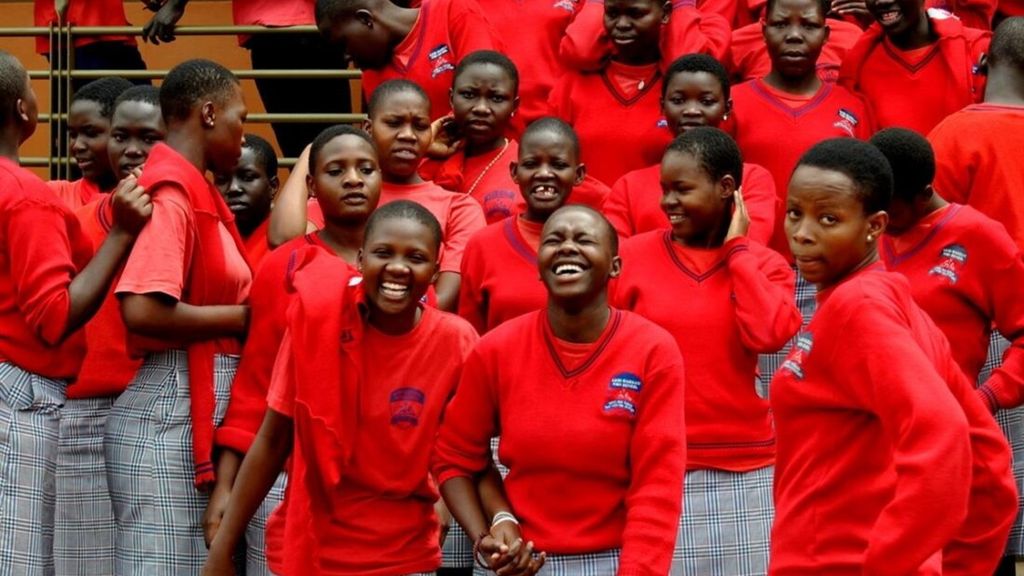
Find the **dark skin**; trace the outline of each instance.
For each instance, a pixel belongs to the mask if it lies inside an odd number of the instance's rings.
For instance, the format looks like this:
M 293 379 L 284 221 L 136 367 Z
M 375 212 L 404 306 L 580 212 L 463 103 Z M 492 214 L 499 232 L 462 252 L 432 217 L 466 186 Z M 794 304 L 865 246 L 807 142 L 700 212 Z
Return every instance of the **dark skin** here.
M 109 161 L 108 146 L 111 130 L 111 118 L 103 116 L 101 104 L 90 100 L 78 100 L 70 105 L 68 121 L 69 147 L 71 153 L 82 172 L 84 178 L 97 184 L 101 190 L 111 190 L 119 181 Z
M 439 242 L 423 224 L 402 218 L 395 218 L 380 222 L 366 239 L 359 257 L 359 263 L 366 287 L 366 303 L 369 310 L 368 323 L 381 332 L 392 334 L 406 333 L 417 325 L 422 313 L 419 302 L 436 276 Z M 294 426 L 291 418 L 268 408 L 264 421 L 240 468 L 226 511 L 210 547 L 210 552 L 202 573 L 207 576 L 234 574 L 232 555 L 242 538 L 247 525 L 276 479 L 292 450 Z M 390 292 L 383 284 L 393 282 L 403 284 L 408 288 L 404 293 Z
M 114 197 L 112 205 L 115 223 L 108 235 L 91 260 L 68 284 L 69 308 L 64 330 L 52 345 L 58 344 L 80 328 L 96 313 L 108 291 L 113 278 L 130 249 L 134 239 L 153 213 L 149 195 L 138 185 L 136 176 L 131 176 L 123 181 L 113 193 Z M 18 149 L 34 132 L 37 125 L 37 100 L 26 71 L 25 76 L 25 89 L 22 96 L 15 102 L 15 112 L 0 129 L 0 155 L 15 163 L 19 162 Z
M 658 62 L 660 58 L 660 50 L 659 46 L 661 27 L 667 23 L 671 9 L 671 3 L 662 4 L 654 0 L 609 0 L 605 2 L 604 27 L 613 47 L 613 59 L 628 65 L 644 65 Z
M 248 324 L 248 306 L 236 305 L 194 306 L 160 293 L 126 294 L 121 301 L 122 316 L 128 329 L 140 335 L 189 342 L 226 337 L 244 337 Z M 247 112 L 239 87 L 234 85 L 233 92 L 225 98 L 204 99 L 193 108 L 187 118 L 173 120 L 168 124 L 167 144 L 203 173 L 208 169 L 215 172 L 228 170 L 236 163 L 241 151 L 243 124 Z
M 931 28 L 930 21 L 926 14 L 924 4 L 919 0 L 866 0 L 866 6 L 875 21 L 879 23 L 890 42 L 901 50 L 910 50 L 923 47 L 932 44 L 937 41 L 938 37 Z
M 732 109 L 732 101 L 724 96 L 724 88 L 718 77 L 712 73 L 702 72 L 681 72 L 665 79 L 666 88 L 664 97 L 661 101 L 662 111 L 665 116 L 673 136 L 677 136 L 691 128 L 703 126 L 718 127 Z
M 342 16 L 333 20 L 321 21 L 317 23 L 319 31 L 328 43 L 342 51 L 359 69 L 380 69 L 386 66 L 393 56 L 395 47 L 409 35 L 419 15 L 419 8 L 405 8 L 385 0 L 366 0 L 351 14 Z
M 325 227 L 316 234 L 339 257 L 351 264 L 356 264 L 363 241 L 365 223 L 379 202 L 381 181 L 376 152 L 370 144 L 358 136 L 344 135 L 331 140 L 321 149 L 316 162 L 316 170 L 308 179 L 308 184 L 325 215 Z M 212 492 L 202 520 L 205 541 L 208 548 L 212 543 L 223 520 L 244 455 L 232 450 L 222 450 L 217 457 L 216 484 Z
M 112 115 L 110 140 L 108 143 L 107 150 L 111 165 L 119 178 L 123 178 L 144 164 L 152 147 L 166 138 L 166 132 L 159 107 L 146 102 L 136 101 L 126 101 L 119 104 Z
M 1020 106 L 1024 106 L 1024 72 L 1017 67 L 1010 65 L 1006 65 L 988 55 L 983 55 L 982 60 L 982 68 L 986 75 L 986 81 L 984 99 L 985 103 L 1006 104 Z
M 501 148 L 506 141 L 504 135 L 519 103 L 515 85 L 511 77 L 499 66 L 483 63 L 466 67 L 454 80 L 450 95 L 455 124 L 465 143 L 466 156 L 480 155 Z
M 749 226 L 749 220 L 733 175 L 727 174 L 715 181 L 692 154 L 669 150 L 665 155 L 661 165 L 662 194 L 661 207 L 672 224 L 672 240 L 683 246 L 704 249 L 718 248 L 731 239 L 745 235 Z M 736 215 L 732 214 L 734 202 L 736 207 Z
M 263 222 L 269 215 L 273 199 L 277 191 L 279 184 L 277 175 L 268 173 L 266 164 L 262 163 L 251 148 L 243 147 L 237 164 L 231 172 L 214 175 L 214 183 L 224 198 L 235 217 L 239 231 L 243 238 L 248 238 Z
M 586 172 L 585 166 L 579 163 L 578 151 L 570 140 L 553 131 L 535 131 L 526 135 L 520 145 L 518 159 L 510 165 L 511 177 L 519 186 L 521 194 L 526 202 L 528 208 L 523 216 L 528 221 L 541 223 L 546 222 L 550 215 L 563 206 L 568 199 L 574 186 L 578 186 L 584 181 Z
M 829 30 L 823 13 L 817 0 L 777 0 L 765 17 L 762 29 L 773 70 L 763 79 L 767 84 L 784 92 L 801 95 L 813 95 L 820 89 L 821 83 L 816 70 L 816 65 L 822 49 L 829 36 Z
M 904 234 L 918 224 L 922 219 L 938 210 L 948 206 L 947 202 L 934 192 L 933 188 L 929 185 L 912 197 L 909 201 L 894 197 L 887 212 L 889 216 L 889 221 L 886 229 L 886 233 L 893 236 L 898 236 Z

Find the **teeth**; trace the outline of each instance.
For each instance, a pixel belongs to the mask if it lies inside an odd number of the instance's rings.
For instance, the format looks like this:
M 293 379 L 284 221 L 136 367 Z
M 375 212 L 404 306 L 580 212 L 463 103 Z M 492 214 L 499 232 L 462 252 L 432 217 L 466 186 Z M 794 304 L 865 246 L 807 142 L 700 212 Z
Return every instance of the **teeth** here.
M 685 216 L 677 214 L 672 214 L 668 216 L 668 217 L 671 223 L 675 223 L 683 221 L 685 218 Z
M 555 267 L 555 274 L 559 276 L 564 275 L 582 273 L 584 269 L 580 266 L 575 264 L 562 264 Z
M 553 186 L 545 185 L 534 187 L 534 194 L 539 196 L 550 197 L 557 195 L 557 190 Z
M 383 282 L 381 286 L 381 291 L 387 295 L 392 296 L 401 297 L 408 291 L 408 287 L 404 285 L 391 282 Z

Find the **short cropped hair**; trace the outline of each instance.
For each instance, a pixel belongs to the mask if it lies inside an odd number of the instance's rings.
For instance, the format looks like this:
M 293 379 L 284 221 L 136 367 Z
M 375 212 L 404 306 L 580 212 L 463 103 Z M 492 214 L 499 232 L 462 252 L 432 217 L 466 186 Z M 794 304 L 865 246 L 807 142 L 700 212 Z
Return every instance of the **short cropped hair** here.
M 671 63 L 665 74 L 662 85 L 662 100 L 666 96 L 669 84 L 678 74 L 703 72 L 713 75 L 719 80 L 724 98 L 728 100 L 730 96 L 731 85 L 728 72 L 722 63 L 710 55 L 696 53 L 682 56 Z
M 925 138 L 914 131 L 902 128 L 888 128 L 877 133 L 870 139 L 870 143 L 880 150 L 889 162 L 893 175 L 893 198 L 906 202 L 910 202 L 927 187 L 931 185 L 936 173 L 936 163 L 933 149 Z
M 581 211 L 595 216 L 601 223 L 609 240 L 611 249 L 613 256 L 617 256 L 619 249 L 619 242 L 618 235 L 614 227 L 608 219 L 600 212 L 584 204 L 569 204 L 559 208 L 548 218 L 547 222 L 551 222 L 556 215 L 566 212 L 573 211 Z
M 737 187 L 742 185 L 743 162 L 740 150 L 735 141 L 726 133 L 718 128 L 708 127 L 696 127 L 676 137 L 666 150 L 665 155 L 673 153 L 684 153 L 692 155 L 704 171 L 710 176 L 713 181 L 718 181 L 726 175 L 732 175 Z
M 16 102 L 23 97 L 27 89 L 27 78 L 26 71 L 21 62 L 14 56 L 8 52 L 0 50 L 0 121 L 5 125 L 16 117 Z
M 355 136 L 362 139 L 368 143 L 372 149 L 376 152 L 376 147 L 372 139 L 367 132 L 349 125 L 341 124 L 327 127 L 318 134 L 311 144 L 308 162 L 309 173 L 314 175 L 319 157 L 322 150 L 329 142 L 340 136 L 349 135 Z
M 513 93 L 518 96 L 519 84 L 519 73 L 515 64 L 506 56 L 502 53 L 490 50 L 479 50 L 470 53 L 461 60 L 457 66 L 454 75 L 455 79 L 459 78 L 463 72 L 471 66 L 485 64 L 493 65 L 503 70 L 512 82 L 513 86 Z
M 405 93 L 412 93 L 416 94 L 422 98 L 429 108 L 430 104 L 430 99 L 426 92 L 417 83 L 404 79 L 394 79 L 383 82 L 371 94 L 367 107 L 367 114 L 372 119 L 376 114 L 381 104 L 388 99 L 395 95 Z
M 159 108 L 160 106 L 160 88 L 150 85 L 137 85 L 127 89 L 118 96 L 114 103 L 114 110 L 123 102 L 138 102 L 147 103 Z
M 571 148 L 579 161 L 581 148 L 578 136 L 572 126 L 559 118 L 547 116 L 536 120 L 530 123 L 525 130 L 522 137 L 521 142 L 534 134 L 545 132 L 554 134 L 570 142 Z
M 193 59 L 185 61 L 171 69 L 160 87 L 160 104 L 163 117 L 166 123 L 187 119 L 197 105 L 207 100 L 224 104 L 239 84 L 235 75 L 222 65 L 206 59 Z
M 74 93 L 71 102 L 87 101 L 96 102 L 100 107 L 100 113 L 103 117 L 108 119 L 112 116 L 116 102 L 120 95 L 133 86 L 131 82 L 121 77 L 106 77 L 90 82 Z
M 991 64 L 1010 67 L 1024 73 L 1024 16 L 1006 18 L 995 30 L 988 51 L 988 58 Z
M 835 138 L 820 142 L 803 155 L 799 161 L 797 166 L 809 166 L 841 173 L 853 182 L 866 214 L 870 214 L 887 209 L 891 201 L 893 188 L 893 173 L 889 162 L 879 149 L 868 143 L 852 138 Z
M 257 163 L 262 166 L 268 178 L 276 175 L 278 168 L 278 157 L 272 145 L 265 139 L 257 135 L 248 133 L 244 135 L 243 148 L 247 148 L 253 151 Z
M 375 228 L 383 221 L 394 219 L 407 219 L 420 223 L 430 230 L 435 250 L 439 253 L 443 237 L 443 233 L 439 222 L 431 212 L 418 203 L 407 200 L 397 200 L 383 205 L 374 210 L 367 222 L 364 233 L 364 241 L 370 238 Z

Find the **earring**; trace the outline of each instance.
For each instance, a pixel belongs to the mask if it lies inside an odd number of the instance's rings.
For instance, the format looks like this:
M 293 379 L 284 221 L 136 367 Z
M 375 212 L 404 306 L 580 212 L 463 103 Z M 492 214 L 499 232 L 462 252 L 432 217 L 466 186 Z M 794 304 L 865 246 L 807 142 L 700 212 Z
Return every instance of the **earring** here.
M 728 119 L 729 115 L 729 113 L 724 113 L 722 119 L 723 121 Z
M 867 237 L 867 241 L 869 242 L 873 242 L 874 240 L 874 236 L 869 234 Z

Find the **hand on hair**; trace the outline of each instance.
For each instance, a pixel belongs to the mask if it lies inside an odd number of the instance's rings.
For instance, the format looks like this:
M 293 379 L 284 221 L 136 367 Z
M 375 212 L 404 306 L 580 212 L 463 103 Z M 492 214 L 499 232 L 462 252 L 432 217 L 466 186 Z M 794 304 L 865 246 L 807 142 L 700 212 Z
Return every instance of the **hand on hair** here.
M 734 196 L 735 207 L 727 234 L 725 240 L 727 242 L 735 238 L 746 236 L 750 226 L 750 220 L 748 212 L 743 199 L 741 188 L 734 191 Z
M 427 157 L 437 160 L 444 160 L 450 157 L 454 154 L 461 148 L 463 141 L 459 134 L 453 117 L 449 115 L 440 118 L 432 122 L 431 127 L 431 131 L 432 141 L 426 153 Z
M 166 0 L 153 17 L 143 28 L 142 37 L 144 41 L 158 45 L 162 42 L 168 43 L 175 40 L 174 31 L 176 24 L 183 17 L 187 0 Z M 148 7 L 152 10 L 154 6 L 154 2 L 149 2 Z
M 868 9 L 865 0 L 832 0 L 830 13 L 841 17 L 850 16 L 854 17 L 862 28 L 866 28 L 874 22 L 874 17 Z
M 151 199 L 145 189 L 138 184 L 137 177 L 133 174 L 124 178 L 113 192 L 112 207 L 114 222 L 117 228 L 132 236 L 136 236 L 141 230 L 151 217 L 153 209 Z
M 479 546 L 479 552 L 490 568 L 499 576 L 529 576 L 535 574 L 544 564 L 547 556 L 543 552 L 534 557 L 534 542 L 524 542 L 521 536 L 518 525 L 513 522 L 503 522 L 491 527 L 490 534 L 483 539 Z

